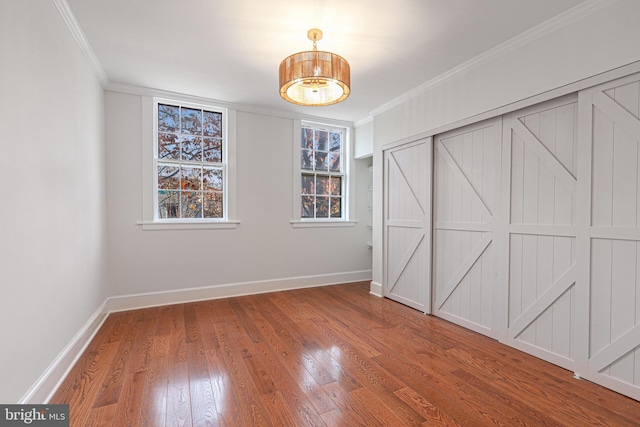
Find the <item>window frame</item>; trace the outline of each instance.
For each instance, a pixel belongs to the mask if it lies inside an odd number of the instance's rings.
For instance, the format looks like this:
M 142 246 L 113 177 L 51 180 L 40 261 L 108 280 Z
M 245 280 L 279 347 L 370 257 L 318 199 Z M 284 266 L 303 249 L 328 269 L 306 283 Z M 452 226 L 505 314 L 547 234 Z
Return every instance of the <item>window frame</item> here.
M 294 228 L 329 227 L 345 227 L 354 226 L 357 222 L 354 218 L 354 188 L 355 181 L 352 173 L 353 168 L 351 128 L 347 126 L 318 121 L 304 120 L 295 120 L 293 128 L 294 135 L 293 140 L 293 211 L 291 223 Z M 303 174 L 323 175 L 323 171 L 309 170 L 303 169 L 301 164 L 302 142 L 301 132 L 303 127 L 332 131 L 339 131 L 343 133 L 342 148 L 342 163 L 343 171 L 339 173 L 327 171 L 325 175 L 342 175 L 342 216 L 338 218 L 303 218 L 301 214 L 302 178 Z
M 142 152 L 143 168 L 143 219 L 137 223 L 145 230 L 205 229 L 226 228 L 236 228 L 240 222 L 236 218 L 236 117 L 235 110 L 202 102 L 177 98 L 169 98 L 152 96 L 143 98 L 143 148 Z M 223 169 L 223 213 L 222 218 L 160 218 L 158 208 L 158 162 L 163 162 L 158 157 L 158 104 L 164 104 L 222 113 L 222 157 L 221 162 L 212 164 Z

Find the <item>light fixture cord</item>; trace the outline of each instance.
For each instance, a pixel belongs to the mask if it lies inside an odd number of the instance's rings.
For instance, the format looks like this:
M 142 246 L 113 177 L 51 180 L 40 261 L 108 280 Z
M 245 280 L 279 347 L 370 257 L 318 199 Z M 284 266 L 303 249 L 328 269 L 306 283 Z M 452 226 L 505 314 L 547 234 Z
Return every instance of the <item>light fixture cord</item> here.
M 314 77 L 316 77 L 312 79 L 312 90 L 314 93 L 318 93 L 319 79 L 317 78 L 320 71 L 318 66 L 318 62 L 317 43 L 314 37 L 313 43 L 314 61 L 313 67 L 314 73 Z

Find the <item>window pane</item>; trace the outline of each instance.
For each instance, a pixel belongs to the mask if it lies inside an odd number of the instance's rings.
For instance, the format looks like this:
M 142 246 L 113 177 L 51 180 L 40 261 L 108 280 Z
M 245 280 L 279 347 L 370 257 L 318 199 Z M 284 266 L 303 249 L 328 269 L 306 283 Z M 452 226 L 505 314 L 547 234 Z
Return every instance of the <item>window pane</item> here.
M 222 191 L 223 187 L 223 178 L 221 169 L 214 169 L 204 168 L 203 171 L 203 186 L 205 191 L 209 190 Z
M 203 134 L 202 133 L 202 111 L 194 109 L 186 108 L 182 108 L 182 132 L 199 135 Z
M 341 218 L 341 204 L 342 198 L 338 197 L 331 197 L 330 199 L 331 207 L 330 205 L 331 214 L 331 218 Z
M 342 181 L 341 177 L 331 177 L 330 182 L 330 194 L 333 196 L 340 196 L 342 188 L 341 187 L 341 181 Z
M 301 217 L 304 218 L 313 218 L 314 216 L 314 197 L 312 196 L 302 196 L 301 199 Z
M 224 218 L 223 204 L 224 196 L 224 144 L 223 113 L 218 111 L 205 111 L 199 108 L 184 107 L 177 103 L 173 105 L 158 103 L 156 113 L 156 126 L 157 151 L 155 155 L 157 179 L 155 183 L 157 200 L 155 218 Z
M 330 146 L 329 150 L 332 151 L 341 151 L 341 147 L 342 135 L 340 132 L 331 132 L 330 135 Z
M 181 137 L 182 141 L 182 159 L 190 161 L 202 161 L 202 138 L 195 136 L 185 135 Z
M 179 218 L 179 191 L 171 191 L 159 190 L 158 193 L 158 214 L 159 218 Z
M 179 107 L 161 104 L 158 104 L 158 130 L 161 131 L 175 132 L 179 131 Z
M 315 189 L 314 176 L 312 175 L 302 175 L 301 192 L 303 194 L 307 194 L 314 195 L 315 193 Z
M 340 172 L 341 170 L 341 160 L 340 153 L 338 152 L 330 152 L 329 155 L 329 170 L 333 172 Z
M 328 153 L 324 152 L 320 152 L 316 151 L 315 154 L 315 170 L 325 171 L 328 170 L 326 161 L 327 155 Z
M 203 135 L 207 136 L 222 138 L 222 114 L 215 112 L 204 111 L 204 124 Z
M 208 138 L 204 138 L 203 144 L 203 152 L 204 158 L 202 159 L 206 162 L 222 162 L 222 142 L 220 139 Z
M 329 197 L 327 196 L 319 196 L 317 197 L 316 198 L 316 218 L 328 218 L 329 216 Z
M 301 155 L 299 172 L 301 176 L 301 218 L 314 219 L 346 219 L 343 206 L 346 202 L 346 191 L 347 176 L 345 172 L 346 165 L 345 140 L 346 131 L 332 126 L 315 125 L 307 122 L 302 122 L 301 131 Z
M 223 218 L 223 200 L 222 193 L 212 192 L 204 192 L 204 218 Z
M 330 194 L 330 190 L 329 186 L 330 182 L 329 177 L 316 176 L 316 190 L 317 194 L 323 195 L 327 195 Z
M 313 129 L 309 128 L 302 128 L 301 133 L 301 148 L 306 149 L 312 149 L 314 148 L 313 141 Z
M 184 190 L 201 190 L 201 168 L 199 167 L 195 168 L 191 167 L 182 166 L 182 175 L 181 188 Z
M 328 151 L 327 145 L 328 143 L 328 132 L 326 131 L 317 130 L 316 133 L 316 140 L 315 149 L 319 151 Z
M 313 151 L 310 149 L 302 149 L 301 152 L 301 168 L 305 170 L 313 170 Z
M 181 213 L 182 218 L 202 218 L 202 193 L 193 191 L 185 191 L 181 193 Z
M 178 190 L 180 187 L 180 175 L 179 173 L 180 169 L 178 166 L 158 165 L 158 189 L 173 189 Z
M 180 155 L 180 147 L 177 135 L 168 133 L 158 133 L 158 159 L 179 159 Z

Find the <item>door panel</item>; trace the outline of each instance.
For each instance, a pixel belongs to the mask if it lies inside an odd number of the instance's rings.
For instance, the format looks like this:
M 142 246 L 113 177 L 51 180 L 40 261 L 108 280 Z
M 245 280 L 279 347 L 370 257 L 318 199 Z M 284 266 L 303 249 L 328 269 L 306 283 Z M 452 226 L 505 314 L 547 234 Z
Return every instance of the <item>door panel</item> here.
M 640 77 L 636 75 L 590 89 L 583 94 L 581 100 L 585 105 L 585 132 L 592 151 L 592 158 L 587 163 L 591 173 L 590 188 L 590 209 L 591 217 L 589 222 L 590 246 L 590 276 L 589 363 L 589 379 L 640 400 L 640 177 L 638 173 L 640 166 Z
M 509 224 L 508 279 L 508 317 L 507 344 L 569 369 L 573 369 L 575 364 L 575 346 L 573 328 L 575 323 L 576 245 L 576 233 L 577 149 L 577 101 L 575 95 L 516 112 L 505 117 L 504 124 L 503 157 L 505 168 L 505 191 L 509 196 L 507 219 Z
M 431 253 L 430 249 L 431 195 L 431 138 L 384 151 L 384 253 L 385 279 L 383 287 L 384 296 L 422 311 L 430 312 L 429 300 L 431 291 L 430 282 L 431 272 L 430 265 Z
M 436 136 L 434 160 L 434 216 L 434 314 L 483 334 L 492 336 L 495 277 L 493 239 L 493 213 L 498 182 L 496 170 L 500 167 L 499 154 L 499 120 L 493 120 Z

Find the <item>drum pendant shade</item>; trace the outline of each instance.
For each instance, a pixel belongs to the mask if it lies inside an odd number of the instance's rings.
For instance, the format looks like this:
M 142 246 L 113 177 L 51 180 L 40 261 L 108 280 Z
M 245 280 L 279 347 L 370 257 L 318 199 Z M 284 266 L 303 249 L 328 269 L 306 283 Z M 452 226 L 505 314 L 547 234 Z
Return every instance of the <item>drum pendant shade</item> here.
M 350 93 L 350 67 L 347 61 L 339 55 L 329 52 L 317 50 L 316 42 L 322 38 L 322 32 L 316 28 L 308 31 L 308 38 L 313 41 L 313 50 L 300 52 L 287 57 L 281 62 L 279 70 L 280 96 L 287 101 L 296 104 L 306 106 L 324 106 L 338 103 L 346 99 Z

